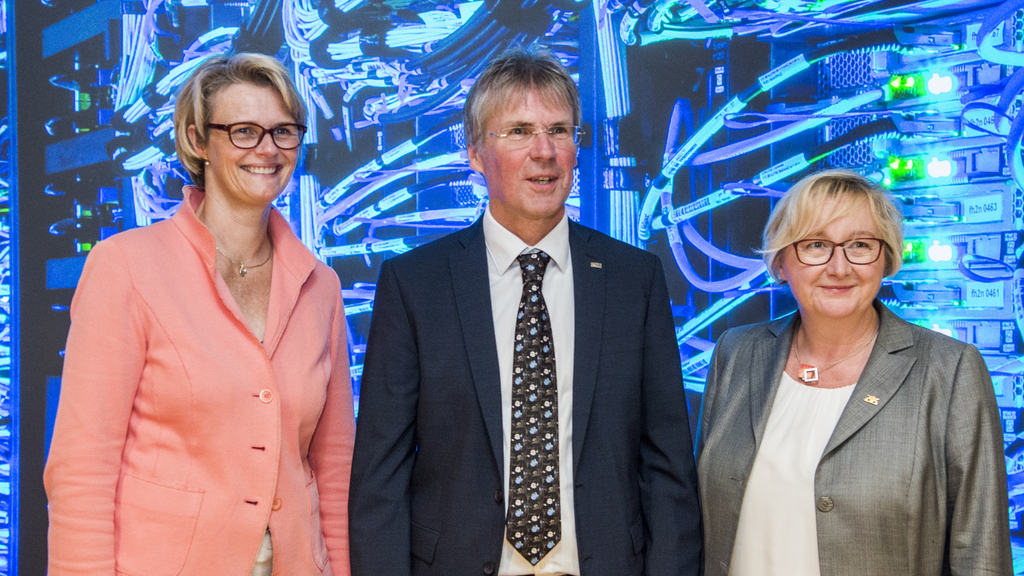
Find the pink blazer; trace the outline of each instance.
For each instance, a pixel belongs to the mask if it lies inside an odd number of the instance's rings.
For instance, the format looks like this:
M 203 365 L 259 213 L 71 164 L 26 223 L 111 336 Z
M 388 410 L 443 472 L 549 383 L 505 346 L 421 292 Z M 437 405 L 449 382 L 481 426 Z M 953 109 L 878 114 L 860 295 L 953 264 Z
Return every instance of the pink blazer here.
M 349 575 L 347 504 L 354 426 L 344 312 L 338 278 L 333 270 L 315 259 L 276 211 L 271 212 L 270 231 L 274 244 L 271 295 L 264 344 L 255 339 L 215 265 L 215 240 L 193 213 L 204 193 L 189 186 L 182 207 L 171 220 L 125 232 L 97 244 L 88 257 L 72 306 L 59 406 L 44 480 L 49 500 L 49 575 L 71 574 L 153 576 L 248 575 L 268 524 L 273 538 L 275 575 Z

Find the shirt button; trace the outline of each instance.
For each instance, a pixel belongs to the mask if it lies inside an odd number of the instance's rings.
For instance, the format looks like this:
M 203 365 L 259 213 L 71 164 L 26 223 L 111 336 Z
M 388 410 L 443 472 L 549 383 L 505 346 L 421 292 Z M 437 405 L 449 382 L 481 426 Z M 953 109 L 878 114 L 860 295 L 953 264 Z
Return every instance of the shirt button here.
M 483 573 L 487 576 L 492 576 L 495 572 L 494 564 L 491 562 L 486 562 L 483 567 Z
M 827 513 L 833 509 L 834 505 L 833 501 L 830 497 L 824 496 L 818 499 L 816 504 L 819 511 Z
M 272 391 L 268 389 L 265 389 L 260 392 L 259 396 L 260 400 L 264 403 L 269 403 L 273 400 L 273 395 Z
M 503 500 L 503 492 L 501 489 L 497 489 L 494 493 L 494 500 L 498 505 L 502 504 Z
M 281 508 L 282 502 L 280 498 L 275 497 L 272 502 L 272 510 L 275 511 L 279 510 Z

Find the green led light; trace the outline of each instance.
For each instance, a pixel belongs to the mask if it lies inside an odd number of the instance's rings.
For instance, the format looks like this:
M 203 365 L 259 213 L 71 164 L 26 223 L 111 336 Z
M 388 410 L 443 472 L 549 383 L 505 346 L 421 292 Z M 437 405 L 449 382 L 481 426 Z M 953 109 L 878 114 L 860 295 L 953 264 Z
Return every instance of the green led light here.
M 887 96 L 886 100 L 903 100 L 920 97 L 927 94 L 924 78 L 921 73 L 914 73 L 912 74 L 895 74 L 891 76 L 886 88 Z
M 889 170 L 889 176 L 893 182 L 908 182 L 921 180 L 925 178 L 926 174 L 926 164 L 923 158 L 918 156 L 906 157 L 890 156 L 887 163 Z
M 923 239 L 910 239 L 905 242 L 902 258 L 905 264 L 911 264 L 927 262 L 927 248 Z

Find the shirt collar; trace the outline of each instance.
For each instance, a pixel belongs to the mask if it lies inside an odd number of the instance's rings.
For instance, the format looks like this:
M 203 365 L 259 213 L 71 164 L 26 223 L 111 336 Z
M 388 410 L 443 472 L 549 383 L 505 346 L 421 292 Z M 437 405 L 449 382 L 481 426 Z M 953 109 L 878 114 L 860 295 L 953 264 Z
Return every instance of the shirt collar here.
M 516 259 L 523 252 L 533 248 L 543 251 L 551 257 L 552 263 L 556 265 L 560 271 L 566 272 L 570 257 L 568 217 L 565 212 L 558 224 L 542 239 L 536 245 L 530 246 L 513 233 L 496 221 L 488 207 L 484 215 L 483 227 L 487 251 L 492 264 L 500 276 L 514 267 L 519 268 Z

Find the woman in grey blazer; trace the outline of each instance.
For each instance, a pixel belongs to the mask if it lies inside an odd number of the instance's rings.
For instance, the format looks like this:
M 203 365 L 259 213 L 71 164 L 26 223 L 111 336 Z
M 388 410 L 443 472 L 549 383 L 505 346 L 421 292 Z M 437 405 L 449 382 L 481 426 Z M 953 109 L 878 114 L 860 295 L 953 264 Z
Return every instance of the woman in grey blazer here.
M 701 411 L 697 447 L 698 471 L 705 535 L 705 567 L 708 575 L 757 576 L 847 575 L 854 576 L 1012 574 L 1005 469 L 1000 421 L 991 379 L 981 356 L 974 347 L 901 320 L 876 299 L 883 278 L 901 267 L 902 217 L 883 190 L 855 173 L 831 170 L 803 179 L 776 205 L 764 234 L 763 257 L 773 278 L 789 286 L 799 305 L 797 314 L 771 322 L 728 330 L 719 340 L 710 368 Z

